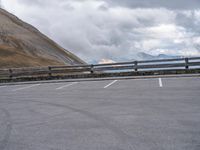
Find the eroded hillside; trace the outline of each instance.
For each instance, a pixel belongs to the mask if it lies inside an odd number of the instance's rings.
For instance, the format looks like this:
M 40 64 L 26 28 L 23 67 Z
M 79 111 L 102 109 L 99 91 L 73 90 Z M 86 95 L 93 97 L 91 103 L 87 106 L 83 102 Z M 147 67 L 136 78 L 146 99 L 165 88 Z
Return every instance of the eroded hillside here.
M 84 62 L 76 56 L 68 51 L 67 51 L 61 47 L 53 41 L 41 33 L 34 27 L 22 21 L 15 16 L 0 8 L 0 68 L 31 67 L 41 66 L 58 65 L 68 65 L 83 64 Z

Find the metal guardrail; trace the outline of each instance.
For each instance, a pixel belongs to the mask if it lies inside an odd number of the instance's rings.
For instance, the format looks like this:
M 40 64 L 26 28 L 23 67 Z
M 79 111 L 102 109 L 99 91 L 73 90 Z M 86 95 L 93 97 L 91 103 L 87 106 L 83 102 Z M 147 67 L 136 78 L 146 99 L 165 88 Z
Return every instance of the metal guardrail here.
M 159 71 L 171 69 L 177 70 L 179 69 L 188 70 L 196 68 L 200 69 L 200 57 L 193 57 L 191 58 L 186 58 L 170 59 L 139 61 L 128 62 L 114 63 L 105 64 L 87 65 L 64 66 L 50 66 L 46 67 L 26 68 L 21 68 L 1 69 L 0 72 L 0 79 L 11 79 L 27 77 L 32 77 L 51 76 L 49 77 L 55 76 L 82 74 L 99 74 L 113 72 L 111 73 L 127 72 L 131 72 L 150 71 L 161 70 Z

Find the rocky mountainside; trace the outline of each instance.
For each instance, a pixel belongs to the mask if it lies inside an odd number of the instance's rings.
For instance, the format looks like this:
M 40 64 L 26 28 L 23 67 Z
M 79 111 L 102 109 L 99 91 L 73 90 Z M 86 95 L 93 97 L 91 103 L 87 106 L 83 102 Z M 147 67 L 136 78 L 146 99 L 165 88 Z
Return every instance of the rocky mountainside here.
M 156 55 L 152 55 L 142 52 L 136 54 L 138 55 L 136 56 L 138 60 L 148 60 L 163 59 L 173 59 L 180 58 L 183 56 L 178 56 L 168 55 L 162 54 Z
M 61 47 L 53 41 L 44 35 L 32 26 L 24 22 L 15 16 L 4 10 L 0 8 L 0 68 L 5 68 L 28 67 L 45 66 L 54 65 L 68 65 L 85 64 L 82 60 L 73 54 L 66 50 Z

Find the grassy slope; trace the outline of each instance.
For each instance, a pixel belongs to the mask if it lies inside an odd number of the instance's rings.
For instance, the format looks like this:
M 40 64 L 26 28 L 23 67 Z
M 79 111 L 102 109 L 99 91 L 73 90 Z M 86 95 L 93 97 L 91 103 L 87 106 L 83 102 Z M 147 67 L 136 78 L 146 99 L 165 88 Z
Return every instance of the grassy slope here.
M 0 68 L 31 67 L 43 66 L 62 65 L 66 65 L 85 64 L 82 60 L 70 52 L 65 50 L 56 43 L 44 35 L 32 26 L 24 22 L 15 16 L 4 10 L 0 8 L 0 15 L 1 19 L 0 26 Z
M 46 66 L 63 65 L 63 64 L 57 61 L 41 57 L 31 56 L 21 52 L 20 50 L 10 47 L 9 47 L 5 45 L 0 45 L 0 68 L 14 68 L 23 67 L 42 66 Z

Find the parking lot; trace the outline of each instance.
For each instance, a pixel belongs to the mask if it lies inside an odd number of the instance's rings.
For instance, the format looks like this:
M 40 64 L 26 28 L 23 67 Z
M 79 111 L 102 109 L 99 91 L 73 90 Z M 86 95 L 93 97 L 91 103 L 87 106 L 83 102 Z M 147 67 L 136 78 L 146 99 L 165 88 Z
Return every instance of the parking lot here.
M 200 78 L 195 77 L 185 78 L 168 78 L 115 80 L 75 82 L 25 84 L 0 86 L 0 150 L 200 150 Z

